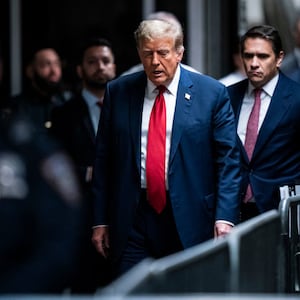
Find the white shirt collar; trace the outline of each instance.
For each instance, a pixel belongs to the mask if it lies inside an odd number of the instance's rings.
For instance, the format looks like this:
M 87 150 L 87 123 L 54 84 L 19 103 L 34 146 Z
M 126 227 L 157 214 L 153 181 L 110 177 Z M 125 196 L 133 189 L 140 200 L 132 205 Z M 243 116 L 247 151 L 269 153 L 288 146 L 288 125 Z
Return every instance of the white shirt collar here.
M 262 87 L 263 91 L 271 97 L 272 97 L 275 89 L 278 82 L 279 76 L 279 74 L 278 74 L 275 76 L 268 82 Z M 247 93 L 249 97 L 255 88 L 249 81 L 248 89 Z
M 82 96 L 89 107 L 93 107 L 99 100 L 97 97 L 85 88 L 83 88 L 82 92 Z
M 176 96 L 179 82 L 180 78 L 180 74 L 181 70 L 180 71 L 180 66 L 179 63 L 176 69 L 175 74 L 172 80 L 168 86 L 166 86 L 167 89 L 169 93 Z M 147 80 L 146 95 L 148 95 L 150 99 L 153 98 L 151 95 L 153 92 L 156 96 L 157 92 L 157 89 L 156 91 L 157 86 L 155 86 L 148 78 Z

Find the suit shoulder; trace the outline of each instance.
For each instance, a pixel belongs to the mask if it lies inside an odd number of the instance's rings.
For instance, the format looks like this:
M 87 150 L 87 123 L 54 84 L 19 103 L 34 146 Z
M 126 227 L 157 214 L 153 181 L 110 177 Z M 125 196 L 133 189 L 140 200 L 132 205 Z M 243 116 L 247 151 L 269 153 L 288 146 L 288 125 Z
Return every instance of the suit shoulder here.
M 83 98 L 79 95 L 73 97 L 69 100 L 63 104 L 54 108 L 53 109 L 52 114 L 52 118 L 56 119 L 57 118 L 69 118 L 71 115 L 80 113 L 80 114 L 84 111 L 88 109 Z
M 75 109 L 79 107 L 81 107 L 85 105 L 85 101 L 84 100 L 80 94 L 74 96 L 69 100 L 60 106 L 57 107 L 57 109 L 68 110 Z
M 107 84 L 107 87 L 106 92 L 112 93 L 111 92 L 113 91 L 117 93 L 125 93 L 123 94 L 129 93 L 133 90 L 137 90 L 144 89 L 146 85 L 147 81 L 146 73 L 143 71 L 135 73 L 121 76 L 111 81 Z
M 221 88 L 225 88 L 223 87 L 225 86 L 216 79 L 208 75 L 185 70 L 184 69 L 183 74 L 187 74 L 194 84 L 200 85 L 211 86 L 209 87 L 213 86 Z
M 238 82 L 231 85 L 227 86 L 227 89 L 229 93 L 234 92 L 240 91 L 241 90 L 245 90 L 248 85 L 248 79 L 244 79 L 244 80 Z
M 121 85 L 126 84 L 124 85 L 133 84 L 137 81 L 144 80 L 146 80 L 146 75 L 144 71 L 140 71 L 131 74 L 125 75 L 120 76 L 110 81 L 109 84 L 111 86 L 117 85 Z
M 279 80 L 278 81 L 278 85 L 281 90 L 284 86 L 285 88 L 285 89 L 291 92 L 292 91 L 300 95 L 300 83 L 299 83 L 285 75 L 284 73 L 280 72 Z

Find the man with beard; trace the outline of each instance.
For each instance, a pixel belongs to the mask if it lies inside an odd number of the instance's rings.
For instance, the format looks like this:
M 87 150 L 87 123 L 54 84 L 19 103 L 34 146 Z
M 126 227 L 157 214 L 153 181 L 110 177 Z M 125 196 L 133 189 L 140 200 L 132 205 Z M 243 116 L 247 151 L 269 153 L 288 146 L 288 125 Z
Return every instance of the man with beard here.
M 95 139 L 104 95 L 107 82 L 113 79 L 116 74 L 116 66 L 114 60 L 114 56 L 110 42 L 105 39 L 92 37 L 86 40 L 82 45 L 76 70 L 81 82 L 82 87 L 78 95 L 76 95 L 64 105 L 53 110 L 52 117 L 52 134 L 63 144 L 75 163 L 86 201 L 86 225 L 83 233 L 86 239 L 86 243 L 83 248 L 78 270 L 72 290 L 75 293 L 92 293 L 101 285 L 106 283 L 107 272 L 104 271 L 105 265 L 104 259 L 97 254 L 91 243 L 91 229 L 92 225 L 91 204 L 91 189 L 92 167 L 94 162 L 95 152 Z
M 52 125 L 51 118 L 51 112 L 54 107 L 59 106 L 68 100 L 67 94 L 63 92 L 62 85 L 62 69 L 61 60 L 57 52 L 52 48 L 40 48 L 35 51 L 33 56 L 26 68 L 26 76 L 29 81 L 28 87 L 25 88 L 23 93 L 22 93 L 11 98 L 10 108 L 13 114 L 27 118 L 38 132 L 47 132 Z

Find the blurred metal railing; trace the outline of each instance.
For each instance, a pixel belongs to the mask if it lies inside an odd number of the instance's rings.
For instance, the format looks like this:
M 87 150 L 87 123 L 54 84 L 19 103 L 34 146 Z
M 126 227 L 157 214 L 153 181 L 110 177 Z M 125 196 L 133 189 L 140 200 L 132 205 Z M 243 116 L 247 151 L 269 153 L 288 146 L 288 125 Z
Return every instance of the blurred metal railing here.
M 230 291 L 234 293 L 277 293 L 281 292 L 279 283 L 280 277 L 278 273 L 279 267 L 278 268 L 280 253 L 280 218 L 277 210 L 271 210 L 236 226 L 228 236 L 231 258 L 231 272 L 229 276 L 231 277 L 231 287 Z
M 281 249 L 282 247 L 280 262 L 281 267 L 279 272 L 282 277 L 280 282 L 281 282 L 286 293 L 300 293 L 300 195 L 297 195 L 281 200 L 279 207 L 279 211 L 281 218 L 281 228 L 282 242 Z
M 154 260 L 149 258 L 144 260 L 103 290 L 101 294 L 108 295 L 125 295 L 156 294 L 169 294 L 214 293 L 225 293 L 230 291 L 230 264 L 229 245 L 227 239 L 211 240 L 177 253 L 160 259 Z
M 279 293 L 278 286 L 278 265 L 279 257 L 278 253 L 280 242 L 280 222 L 278 210 L 271 210 L 235 227 L 233 231 L 225 238 L 209 241 L 174 254 L 157 260 L 146 259 L 118 279 L 109 286 L 101 291 L 100 295 L 149 295 L 154 294 L 158 295 L 179 294 L 224 293 Z

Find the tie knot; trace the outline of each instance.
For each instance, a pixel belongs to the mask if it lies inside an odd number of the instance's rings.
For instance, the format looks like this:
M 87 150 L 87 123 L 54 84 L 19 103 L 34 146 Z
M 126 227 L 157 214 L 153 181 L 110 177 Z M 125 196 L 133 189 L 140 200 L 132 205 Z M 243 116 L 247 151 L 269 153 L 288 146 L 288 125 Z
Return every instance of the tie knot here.
M 254 89 L 254 94 L 255 98 L 257 98 L 261 96 L 262 89 L 261 88 L 258 88 Z
M 159 92 L 159 94 L 163 94 L 166 90 L 166 87 L 163 85 L 158 86 L 157 88 Z

